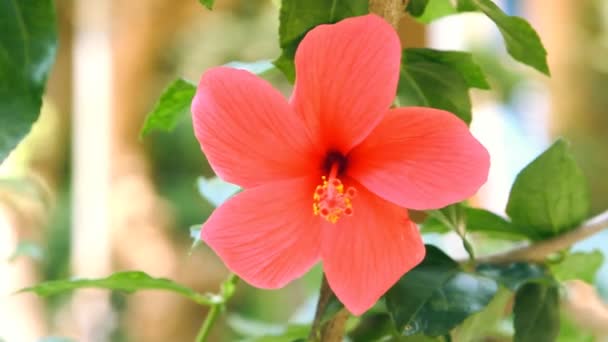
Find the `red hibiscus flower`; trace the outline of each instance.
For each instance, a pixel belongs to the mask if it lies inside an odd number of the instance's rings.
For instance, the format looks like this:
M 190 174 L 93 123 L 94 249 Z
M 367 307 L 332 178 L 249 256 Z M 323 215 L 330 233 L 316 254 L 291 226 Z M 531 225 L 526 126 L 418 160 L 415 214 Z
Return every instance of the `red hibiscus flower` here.
M 361 314 L 371 307 L 402 275 L 417 265 L 424 258 L 425 248 L 416 226 L 408 217 L 407 208 L 422 210 L 442 207 L 473 195 L 486 180 L 489 167 L 489 155 L 460 119 L 448 112 L 429 108 L 413 107 L 388 109 L 395 97 L 400 68 L 401 50 L 399 39 L 392 27 L 378 16 L 368 15 L 344 20 L 334 25 L 321 25 L 311 30 L 300 43 L 295 57 L 296 83 L 292 98 L 288 101 L 268 83 L 248 72 L 224 67 L 211 68 L 202 76 L 192 107 L 195 134 L 214 171 L 224 180 L 241 186 L 244 190 L 216 209 L 203 227 L 201 237 L 220 257 L 230 269 L 250 284 L 263 288 L 278 288 L 303 275 L 317 262 L 321 260 L 330 287 L 351 313 Z

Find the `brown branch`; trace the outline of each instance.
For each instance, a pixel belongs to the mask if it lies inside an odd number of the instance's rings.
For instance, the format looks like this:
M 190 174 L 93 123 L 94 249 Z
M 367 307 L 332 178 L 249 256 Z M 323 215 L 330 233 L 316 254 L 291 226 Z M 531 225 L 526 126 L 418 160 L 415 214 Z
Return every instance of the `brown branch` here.
M 608 228 L 608 210 L 585 222 L 580 226 L 566 233 L 547 240 L 542 241 L 501 253 L 475 259 L 477 263 L 505 263 L 518 261 L 537 262 L 543 262 L 548 255 L 562 250 L 569 247 L 575 243 L 593 235 L 603 230 Z
M 374 13 L 382 17 L 392 25 L 396 30 L 400 20 L 404 14 L 408 0 L 369 0 L 369 9 L 370 13 Z
M 331 298 L 334 295 L 329 285 L 325 276 L 323 276 L 319 298 L 314 319 L 309 336 L 309 341 L 320 341 L 325 342 L 342 341 L 345 331 L 345 325 L 349 315 L 348 311 L 343 308 L 330 319 L 326 321 L 323 320 Z

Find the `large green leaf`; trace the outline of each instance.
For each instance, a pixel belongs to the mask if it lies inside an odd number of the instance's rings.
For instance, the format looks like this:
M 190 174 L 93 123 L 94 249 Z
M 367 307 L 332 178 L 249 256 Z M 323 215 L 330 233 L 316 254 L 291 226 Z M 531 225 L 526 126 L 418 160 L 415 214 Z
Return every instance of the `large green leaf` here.
M 575 227 L 587 217 L 590 209 L 589 195 L 586 180 L 581 170 L 568 150 L 567 143 L 560 139 L 522 170 L 518 175 L 511 190 L 506 210 L 513 223 L 519 226 L 519 230 L 534 239 L 541 239 L 558 235 Z
M 162 290 L 174 292 L 202 305 L 209 305 L 214 304 L 214 297 L 201 294 L 189 288 L 164 278 L 154 278 L 143 272 L 139 271 L 126 271 L 115 273 L 108 277 L 96 279 L 77 279 L 63 280 L 44 282 L 21 290 L 18 292 L 32 292 L 40 296 L 45 297 L 84 288 L 99 288 L 126 292 L 130 293 L 141 290 Z
M 190 82 L 182 79 L 177 79 L 170 84 L 163 92 L 160 98 L 153 109 L 148 115 L 141 131 L 140 135 L 143 136 L 154 130 L 172 131 L 178 123 L 190 113 L 190 108 L 192 100 L 196 92 L 196 86 Z
M 514 311 L 515 342 L 554 342 L 559 332 L 560 319 L 559 314 L 559 291 L 557 285 L 550 285 L 539 283 L 527 283 L 520 288 L 515 295 Z
M 453 113 L 467 123 L 471 122 L 471 104 L 468 90 L 472 87 L 484 88 L 488 85 L 481 71 L 468 54 L 463 52 L 434 50 L 428 49 L 405 49 L 402 58 L 401 70 L 397 94 L 400 106 L 426 106 L 445 110 Z
M 536 264 L 520 262 L 513 262 L 515 263 L 503 264 L 484 264 L 478 265 L 476 271 L 480 274 L 494 279 L 507 288 L 515 291 L 525 284 L 529 282 L 549 283 L 552 284 L 553 280 L 549 277 L 545 268 Z
M 420 333 L 432 336 L 437 336 L 445 334 L 469 316 L 481 310 L 488 304 L 495 294 L 498 288 L 496 282 L 489 278 L 463 272 L 455 262 L 440 250 L 432 246 L 427 246 L 427 254 L 422 263 L 402 277 L 387 293 L 385 297 L 387 308 L 398 328 L 404 335 L 412 335 Z
M 451 0 L 430 0 L 426 1 L 415 1 L 411 8 L 408 5 L 408 11 L 421 22 L 428 23 L 436 19 L 446 16 L 463 12 L 476 11 L 481 11 L 496 24 L 504 40 L 507 51 L 515 60 L 530 66 L 545 74 L 549 75 L 549 70 L 547 62 L 547 53 L 537 33 L 531 25 L 525 19 L 515 16 L 510 16 L 506 14 L 491 0 L 457 0 L 455 7 Z
M 501 287 L 495 296 L 485 309 L 471 316 L 464 321 L 463 324 L 456 328 L 452 335 L 455 341 L 464 342 L 472 342 L 483 341 L 485 337 L 490 336 L 498 330 L 498 326 L 505 315 L 506 307 L 513 296 L 513 292 Z
M 537 33 L 527 21 L 519 17 L 506 15 L 499 7 L 490 0 L 470 0 L 469 3 L 474 4 L 478 9 L 484 13 L 496 24 L 502 35 L 505 42 L 508 53 L 515 59 L 520 62 L 530 66 L 545 74 L 549 75 L 549 69 L 547 63 L 547 53 Z
M 296 49 L 299 43 L 308 31 L 318 25 L 329 23 L 334 23 L 348 17 L 363 15 L 368 13 L 368 0 L 282 0 L 279 19 L 279 41 L 282 52 L 281 56 L 273 62 L 285 75 L 292 83 L 295 78 L 294 58 Z
M 576 279 L 580 279 L 592 284 L 594 283 L 595 277 L 597 272 L 604 262 L 603 254 L 600 251 L 596 250 L 592 252 L 581 252 L 571 253 L 567 255 L 557 264 L 551 265 L 550 268 L 555 278 L 561 281 Z
M 32 124 L 38 117 L 41 106 L 44 89 L 49 71 L 54 62 L 57 43 L 57 37 L 54 5 L 52 0 L 0 0 L 0 162 L 5 159 L 8 154 L 25 136 L 30 130 Z

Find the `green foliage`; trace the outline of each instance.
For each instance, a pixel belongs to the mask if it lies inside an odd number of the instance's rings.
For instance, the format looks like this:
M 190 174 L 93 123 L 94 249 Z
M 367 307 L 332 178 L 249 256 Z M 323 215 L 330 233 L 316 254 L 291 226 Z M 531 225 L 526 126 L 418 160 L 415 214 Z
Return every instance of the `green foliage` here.
M 177 79 L 170 84 L 164 91 L 152 111 L 148 115 L 140 133 L 141 138 L 153 130 L 157 130 L 172 131 L 178 123 L 190 113 L 190 108 L 192 100 L 196 92 L 196 86 L 190 82 L 182 79 Z
M 478 9 L 487 15 L 496 24 L 502 35 L 505 42 L 508 53 L 515 59 L 520 62 L 530 66 L 547 75 L 550 75 L 547 63 L 547 53 L 537 33 L 527 21 L 519 17 L 506 15 L 501 9 L 490 0 L 468 0 Z
M 307 32 L 316 26 L 321 24 L 334 23 L 348 17 L 363 15 L 368 13 L 368 0 L 282 0 L 281 4 L 279 20 L 279 41 L 282 52 L 280 56 L 274 63 L 285 75 L 292 83 L 295 79 L 295 69 L 294 62 L 295 52 L 298 45 Z
M 497 326 L 503 318 L 508 303 L 513 296 L 512 292 L 504 288 L 500 288 L 496 295 L 488 305 L 482 311 L 475 314 L 466 319 L 454 332 L 454 340 L 461 342 L 468 342 L 481 341 L 483 337 L 492 335 L 497 330 Z
M 548 283 L 553 284 L 552 278 L 547 274 L 547 270 L 543 267 L 536 264 L 520 262 L 513 262 L 515 263 L 503 264 L 482 264 L 478 266 L 476 270 L 478 273 L 494 279 L 503 286 L 514 291 L 518 289 L 523 285 L 530 282 Z
M 531 25 L 525 19 L 515 16 L 510 16 L 506 14 L 491 0 L 458 0 L 456 6 L 449 0 L 430 0 L 428 1 L 416 1 L 412 8 L 408 7 L 408 11 L 421 22 L 428 23 L 436 19 L 449 15 L 456 14 L 461 12 L 478 11 L 482 12 L 496 24 L 504 40 L 507 51 L 514 59 L 522 63 L 530 66 L 547 75 L 550 74 L 547 62 L 547 53 L 537 33 Z
M 400 106 L 421 106 L 432 107 L 449 111 L 455 114 L 468 124 L 471 120 L 471 104 L 468 92 L 469 88 L 489 89 L 489 86 L 482 72 L 469 53 L 454 51 L 444 51 L 419 48 L 421 49 L 405 49 L 403 53 L 399 84 L 397 94 Z
M 511 190 L 506 210 L 515 225 L 519 226 L 519 230 L 534 239 L 541 239 L 558 235 L 573 228 L 586 218 L 590 209 L 590 203 L 586 180 L 581 170 L 568 150 L 567 143 L 560 139 L 555 142 L 552 146 L 522 170 L 518 175 Z
M 432 336 L 444 335 L 471 315 L 482 310 L 494 296 L 499 287 L 493 279 L 463 272 L 458 264 L 440 250 L 432 246 L 427 246 L 427 254 L 422 263 L 402 277 L 387 293 L 385 297 L 387 308 L 397 326 L 397 330 L 401 331 L 404 335 L 412 335 L 420 333 Z
M 54 62 L 57 43 L 56 23 L 54 6 L 52 0 L 0 0 L 0 57 L 0 162 L 6 158 L 9 153 L 25 136 L 30 130 L 32 124 L 38 117 L 42 102 L 42 97 L 48 73 Z
M 557 285 L 550 285 L 532 282 L 524 285 L 518 290 L 515 296 L 514 311 L 515 342 L 554 342 L 559 332 L 560 319 L 559 314 L 559 293 Z
M 462 219 L 467 232 L 473 232 L 482 233 L 491 237 L 507 240 L 522 240 L 527 239 L 526 234 L 519 231 L 519 228 L 506 219 L 485 209 L 469 207 L 461 205 L 463 214 Z M 451 223 L 440 219 L 435 215 L 429 215 L 422 224 L 422 233 L 446 233 L 456 228 Z
M 423 23 L 427 24 L 436 19 L 449 15 L 456 14 L 457 11 L 452 4 L 450 0 L 429 0 L 427 5 L 425 8 L 423 13 L 419 15 L 410 12 L 417 20 Z
M 498 237 L 507 240 L 519 240 L 526 239 L 525 234 L 518 231 L 518 227 L 514 225 L 504 218 L 489 211 L 484 209 L 467 207 L 465 210 L 465 216 L 467 231 L 472 232 L 480 232 L 485 233 L 493 237 Z
M 424 12 L 429 2 L 429 0 L 410 0 L 406 8 L 406 11 L 410 13 L 412 16 L 416 17 L 420 17 Z
M 164 278 L 154 278 L 143 272 L 137 271 L 127 271 L 123 272 L 117 272 L 106 278 L 92 279 L 78 279 L 62 280 L 45 282 L 20 290 L 19 293 L 26 292 L 32 292 L 43 297 L 50 296 L 84 288 L 99 288 L 132 293 L 141 290 L 164 290 L 173 292 L 183 296 L 201 305 L 211 305 L 217 302 L 216 297 L 201 294 L 191 289 Z
M 207 9 L 212 10 L 214 5 L 215 0 L 199 0 L 200 3 L 207 8 Z
M 286 325 L 272 324 L 249 319 L 238 315 L 233 314 L 228 316 L 226 321 L 231 330 L 239 335 L 244 337 L 243 341 L 252 342 L 291 342 L 298 339 L 307 337 L 310 327 L 308 324 L 290 324 Z
M 587 282 L 593 284 L 597 272 L 602 265 L 604 260 L 603 254 L 600 251 L 596 250 L 592 252 L 583 252 L 569 253 L 558 263 L 550 266 L 551 271 L 555 278 L 561 281 L 565 281 L 575 279 L 579 279 Z

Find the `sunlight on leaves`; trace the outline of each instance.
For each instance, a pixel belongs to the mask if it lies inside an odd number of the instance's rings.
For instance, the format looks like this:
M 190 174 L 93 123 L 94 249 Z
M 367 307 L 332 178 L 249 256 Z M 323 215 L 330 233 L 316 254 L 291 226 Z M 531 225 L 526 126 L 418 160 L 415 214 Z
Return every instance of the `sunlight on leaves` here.
M 566 140 L 559 139 L 548 149 L 523 169 L 517 176 L 510 193 L 506 210 L 513 223 L 519 227 L 518 231 L 525 233 L 533 239 L 542 239 L 558 235 L 575 227 L 588 216 L 590 209 L 590 199 L 585 176 L 570 152 Z
M 602 265 L 604 261 L 604 256 L 600 251 L 596 250 L 592 252 L 583 252 L 569 253 L 557 264 L 550 265 L 551 270 L 556 279 L 563 281 L 578 279 L 582 280 L 588 283 L 593 284 L 595 280 L 596 273 Z

